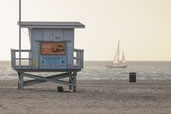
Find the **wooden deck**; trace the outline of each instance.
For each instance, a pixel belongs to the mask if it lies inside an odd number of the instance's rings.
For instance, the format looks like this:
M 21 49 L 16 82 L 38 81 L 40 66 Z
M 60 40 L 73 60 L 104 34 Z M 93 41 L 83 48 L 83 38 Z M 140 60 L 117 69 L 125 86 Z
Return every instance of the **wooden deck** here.
M 30 69 L 20 68 L 16 68 L 18 69 L 13 69 L 16 70 L 18 72 L 78 72 L 82 70 L 80 69 Z

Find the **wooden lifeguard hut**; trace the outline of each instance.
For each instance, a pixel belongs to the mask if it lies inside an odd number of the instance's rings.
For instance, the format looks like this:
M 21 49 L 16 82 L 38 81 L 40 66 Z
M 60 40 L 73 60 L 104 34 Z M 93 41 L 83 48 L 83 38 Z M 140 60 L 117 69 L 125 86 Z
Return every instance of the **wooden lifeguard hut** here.
M 18 82 L 18 89 L 23 89 L 25 85 L 26 86 L 37 84 L 45 82 L 51 82 L 65 85 L 69 86 L 70 91 L 71 90 L 76 91 L 76 80 L 77 72 L 81 71 L 83 67 L 84 60 L 83 59 L 84 55 L 83 54 L 83 50 L 79 49 L 74 49 L 74 29 L 77 28 L 85 28 L 85 25 L 84 25 L 79 22 L 22 22 L 21 20 L 21 16 L 20 14 L 20 19 L 18 23 L 19 25 L 19 50 L 11 49 L 11 62 L 12 68 L 18 72 L 19 79 Z M 25 50 L 21 49 L 21 28 L 28 28 L 29 34 L 30 44 L 30 48 L 32 49 Z M 36 75 L 30 74 L 33 72 L 57 72 L 57 74 L 55 75 L 45 77 L 43 76 Z M 33 79 L 31 80 L 24 81 L 24 77 L 31 78 Z M 62 79 L 67 78 L 68 78 L 68 81 Z M 24 57 L 21 56 L 24 55 Z

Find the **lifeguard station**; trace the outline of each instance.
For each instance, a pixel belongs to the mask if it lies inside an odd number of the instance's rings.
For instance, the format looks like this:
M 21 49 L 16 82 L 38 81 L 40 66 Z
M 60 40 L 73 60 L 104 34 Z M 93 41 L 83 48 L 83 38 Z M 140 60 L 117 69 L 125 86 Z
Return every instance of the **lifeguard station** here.
M 45 82 L 51 82 L 65 85 L 69 86 L 70 91 L 71 90 L 76 91 L 76 80 L 77 72 L 81 71 L 83 67 L 84 60 L 83 59 L 84 55 L 83 50 L 78 49 L 74 49 L 74 29 L 77 28 L 85 28 L 85 25 L 84 25 L 79 22 L 27 22 L 21 21 L 21 0 L 19 0 L 19 23 L 18 21 L 19 29 L 19 50 L 11 49 L 11 64 L 12 68 L 18 72 L 18 78 L 19 76 L 18 85 L 18 89 L 20 90 L 24 89 L 24 86 L 28 86 L 30 85 L 37 84 Z M 24 28 L 28 28 L 29 37 L 30 41 L 30 49 L 28 50 L 23 50 L 21 47 L 21 29 Z M 55 72 L 56 75 L 49 76 L 43 77 L 45 76 L 33 75 L 32 71 L 33 72 Z M 24 81 L 24 77 L 31 78 L 33 79 L 29 80 Z M 66 78 L 70 79 L 68 80 L 62 80 Z
M 18 25 L 22 28 L 28 28 L 29 32 L 30 44 L 31 49 L 29 50 L 16 50 L 12 49 L 11 52 L 11 60 L 12 68 L 18 72 L 19 79 L 18 84 L 18 89 L 23 89 L 25 85 L 26 86 L 27 86 L 44 82 L 48 82 L 47 81 L 61 84 L 68 85 L 70 90 L 71 89 L 76 92 L 76 80 L 77 72 L 81 71 L 83 67 L 84 60 L 83 59 L 83 50 L 78 49 L 74 49 L 74 29 L 77 28 L 82 28 L 86 27 L 82 24 L 78 22 L 22 22 Z M 63 73 L 56 75 L 46 77 L 25 73 L 27 72 L 63 72 Z M 24 82 L 24 77 L 33 78 L 33 80 L 25 81 Z M 69 78 L 68 82 L 60 79 L 64 79 L 65 78 Z M 22 54 L 28 56 L 26 57 L 22 58 Z
M 19 0 L 19 23 L 18 21 L 19 29 L 19 49 L 17 50 L 11 49 L 11 64 L 12 68 L 18 72 L 18 78 L 19 76 L 18 85 L 18 89 L 23 90 L 25 85 L 26 86 L 37 84 L 45 82 L 51 82 L 65 85 L 69 86 L 70 91 L 71 90 L 76 91 L 76 80 L 77 72 L 81 71 L 83 67 L 84 60 L 83 59 L 84 55 L 83 54 L 83 50 L 78 49 L 74 49 L 74 29 L 77 28 L 85 28 L 85 25 L 84 25 L 79 22 L 22 22 L 21 19 L 21 0 Z M 30 49 L 28 50 L 23 50 L 21 47 L 21 29 L 24 28 L 28 28 L 29 37 L 30 41 Z M 33 75 L 33 73 L 27 73 L 29 72 L 55 72 L 56 75 L 49 76 L 45 76 L 47 77 L 37 75 Z M 33 79 L 24 81 L 24 77 L 31 78 Z M 67 81 L 62 79 L 69 78 L 69 80 Z

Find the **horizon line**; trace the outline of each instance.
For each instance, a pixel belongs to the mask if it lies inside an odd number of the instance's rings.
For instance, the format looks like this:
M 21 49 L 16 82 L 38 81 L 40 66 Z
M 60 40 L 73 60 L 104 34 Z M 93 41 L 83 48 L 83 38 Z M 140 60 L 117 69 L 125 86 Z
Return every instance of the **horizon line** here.
M 127 62 L 139 62 L 137 61 L 142 62 L 171 62 L 171 60 L 127 60 Z M 111 60 L 83 60 L 86 62 L 111 62 Z M 10 60 L 0 60 L 1 61 L 12 61 Z

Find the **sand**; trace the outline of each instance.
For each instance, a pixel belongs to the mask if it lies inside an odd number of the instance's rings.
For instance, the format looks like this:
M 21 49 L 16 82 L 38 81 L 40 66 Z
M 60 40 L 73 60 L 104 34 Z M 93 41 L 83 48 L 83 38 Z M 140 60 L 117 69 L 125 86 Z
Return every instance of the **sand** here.
M 0 114 L 171 114 L 171 80 L 163 81 L 146 81 L 148 80 L 139 81 L 136 83 L 130 83 L 126 80 L 120 81 L 105 80 L 93 81 L 88 80 L 86 81 L 78 81 L 78 85 L 76 93 L 69 92 L 66 86 L 64 86 L 65 92 L 60 93 L 56 91 L 57 85 L 52 83 L 47 83 L 26 87 L 22 91 L 17 90 L 17 80 L 11 80 L 9 81 L 0 81 Z

